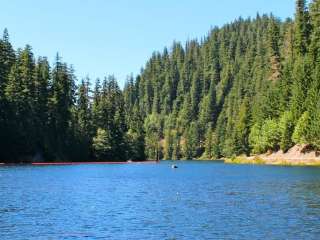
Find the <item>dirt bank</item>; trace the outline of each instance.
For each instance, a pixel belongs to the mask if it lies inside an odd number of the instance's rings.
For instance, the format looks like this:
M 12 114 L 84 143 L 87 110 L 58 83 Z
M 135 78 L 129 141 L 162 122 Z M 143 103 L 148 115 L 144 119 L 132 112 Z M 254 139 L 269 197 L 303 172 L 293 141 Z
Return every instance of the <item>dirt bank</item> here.
M 320 151 L 315 151 L 308 145 L 296 145 L 290 149 L 285 153 L 281 150 L 276 152 L 271 152 L 264 154 L 257 155 L 248 157 L 244 156 L 240 156 L 232 159 L 226 159 L 225 163 L 248 164 L 257 164 L 280 165 L 304 166 L 320 166 Z

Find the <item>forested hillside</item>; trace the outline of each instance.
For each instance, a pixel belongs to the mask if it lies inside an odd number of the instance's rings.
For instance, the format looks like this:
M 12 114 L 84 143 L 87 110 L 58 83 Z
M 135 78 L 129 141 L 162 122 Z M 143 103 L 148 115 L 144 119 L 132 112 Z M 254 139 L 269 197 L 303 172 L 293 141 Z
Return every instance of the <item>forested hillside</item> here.
M 129 77 L 122 91 L 113 76 L 109 76 L 91 86 L 88 78 L 77 83 L 72 68 L 57 57 L 54 65 L 50 67 L 46 57 L 39 57 L 36 61 L 30 46 L 15 51 L 12 47 L 6 29 L 0 44 L 0 161 L 14 161 L 44 159 L 49 161 L 58 160 L 100 160 L 189 159 L 199 158 L 212 159 L 224 156 L 258 153 L 281 149 L 285 151 L 296 144 L 308 144 L 317 150 L 320 146 L 320 0 L 315 0 L 307 7 L 305 0 L 297 0 L 295 20 L 288 19 L 283 22 L 272 15 L 258 15 L 253 19 L 239 19 L 220 28 L 214 28 L 204 39 L 188 41 L 185 46 L 178 42 L 160 52 L 155 52 L 138 75 Z

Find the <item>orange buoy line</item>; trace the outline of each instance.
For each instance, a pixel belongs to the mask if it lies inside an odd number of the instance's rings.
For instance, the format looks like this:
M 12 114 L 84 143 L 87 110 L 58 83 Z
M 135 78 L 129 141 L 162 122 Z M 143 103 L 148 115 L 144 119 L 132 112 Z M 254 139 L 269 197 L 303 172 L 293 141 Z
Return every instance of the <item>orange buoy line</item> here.
M 113 164 L 129 164 L 144 163 L 142 164 L 151 163 L 157 163 L 157 161 L 138 161 L 136 162 L 47 162 L 31 163 L 31 165 L 39 165 L 37 166 L 46 165 L 95 165 L 100 164 L 98 165 Z
M 56 165 L 97 165 L 116 164 L 152 164 L 160 162 L 158 161 L 139 161 L 121 162 L 116 162 L 112 161 L 114 162 L 45 162 L 27 163 L 22 164 L 25 165 L 32 165 L 39 166 Z M 0 165 L 19 165 L 19 163 L 0 163 Z

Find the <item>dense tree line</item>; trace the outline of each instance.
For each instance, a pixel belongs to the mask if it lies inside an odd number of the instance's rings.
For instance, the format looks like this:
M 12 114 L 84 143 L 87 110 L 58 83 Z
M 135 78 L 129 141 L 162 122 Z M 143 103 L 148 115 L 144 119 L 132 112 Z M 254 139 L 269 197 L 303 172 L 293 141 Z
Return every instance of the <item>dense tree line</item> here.
M 22 49 L 15 51 L 10 44 L 7 30 L 6 29 L 0 42 L 0 132 L 0 160 L 7 162 L 52 161 L 68 161 L 109 160 L 118 161 L 130 159 L 135 160 L 145 160 L 144 148 L 143 121 L 137 109 L 128 105 L 129 101 L 120 89 L 114 77 L 109 75 L 101 82 L 97 80 L 94 89 L 90 89 L 90 79 L 83 79 L 78 85 L 72 67 L 63 62 L 57 54 L 54 65 L 50 66 L 48 60 L 44 57 L 40 57 L 36 60 L 29 45 Z
M 55 63 L 51 68 L 46 58 L 41 57 L 35 60 L 30 45 L 16 51 L 12 48 L 6 29 L 0 43 L 0 159 L 6 161 L 17 161 L 28 157 L 32 159 L 41 158 L 48 160 L 105 160 L 186 159 L 201 158 L 208 159 L 243 154 L 260 153 L 282 149 L 286 151 L 295 144 L 307 144 L 316 149 L 320 147 L 320 0 L 313 0 L 308 7 L 305 0 L 297 0 L 295 18 L 282 21 L 271 15 L 258 15 L 253 19 L 239 19 L 220 28 L 213 28 L 208 35 L 199 41 L 195 40 L 188 41 L 185 46 L 175 41 L 170 49 L 165 48 L 162 52 L 155 52 L 137 77 L 129 76 L 122 91 L 113 76 L 106 77 L 103 81 L 97 80 L 93 88 L 88 78 L 77 83 L 72 68 L 57 57 Z
M 162 53 L 157 52 L 152 55 L 136 82 L 136 88 L 139 93 L 136 101 L 145 118 L 147 157 L 155 159 L 160 142 L 161 156 L 167 159 L 213 158 L 243 154 L 260 153 L 282 149 L 286 151 L 295 144 L 308 144 L 314 148 L 320 148 L 320 10 L 320 0 L 313 0 L 309 7 L 304 0 L 297 0 L 295 20 L 287 19 L 283 22 L 272 15 L 258 15 L 253 19 L 239 19 L 220 28 L 215 28 L 204 38 L 199 41 L 194 40 L 187 42 L 185 48 L 179 43 L 174 43 L 170 50 L 164 49 Z

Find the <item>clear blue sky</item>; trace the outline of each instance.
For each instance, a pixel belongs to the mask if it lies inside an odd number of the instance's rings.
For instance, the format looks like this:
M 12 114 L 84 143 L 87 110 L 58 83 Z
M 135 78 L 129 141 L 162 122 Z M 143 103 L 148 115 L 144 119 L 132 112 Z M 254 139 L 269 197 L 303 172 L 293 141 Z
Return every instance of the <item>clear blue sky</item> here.
M 93 79 L 109 74 L 115 74 L 122 87 L 126 75 L 139 73 L 140 69 L 155 50 L 161 50 L 166 46 L 170 46 L 175 39 L 184 43 L 186 39 L 200 38 L 206 34 L 211 26 L 220 26 L 239 17 L 255 16 L 257 12 L 262 13 L 268 13 L 273 12 L 275 16 L 282 18 L 292 17 L 294 13 L 294 0 L 50 0 L 2 0 L 0 6 L 0 29 L 8 28 L 11 40 L 15 48 L 30 44 L 36 56 L 42 55 L 47 56 L 52 61 L 58 51 L 62 56 L 64 61 L 74 65 L 78 78 L 88 75 Z

